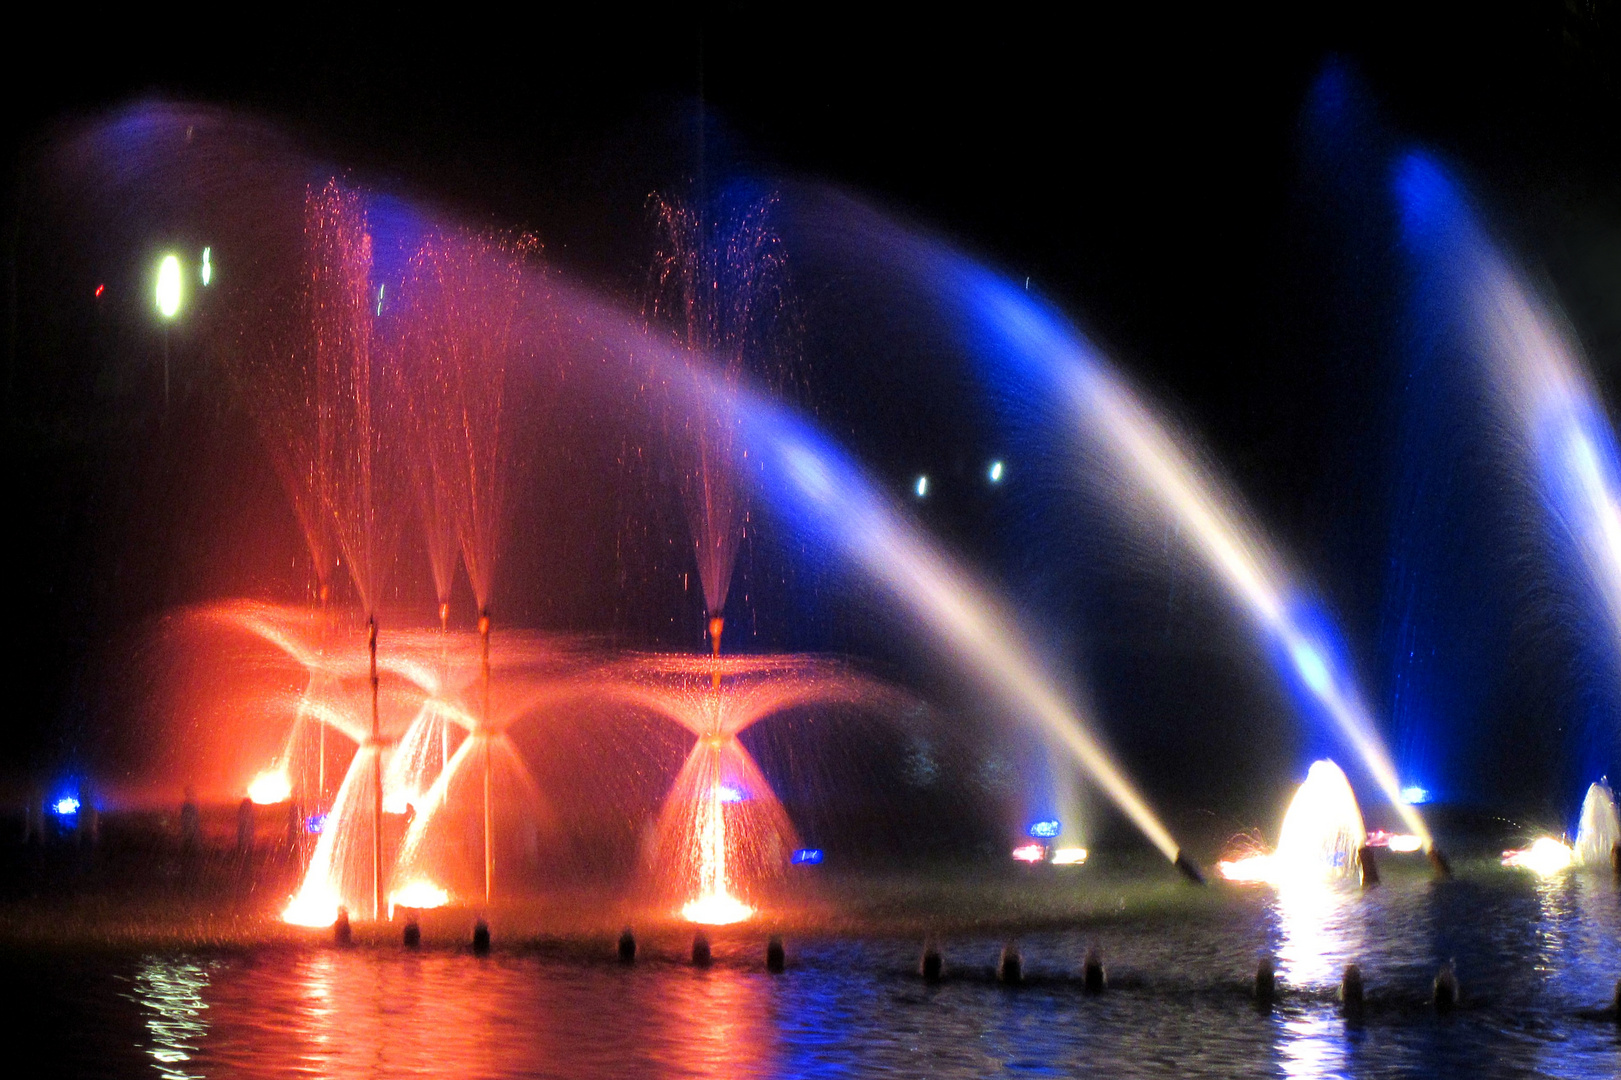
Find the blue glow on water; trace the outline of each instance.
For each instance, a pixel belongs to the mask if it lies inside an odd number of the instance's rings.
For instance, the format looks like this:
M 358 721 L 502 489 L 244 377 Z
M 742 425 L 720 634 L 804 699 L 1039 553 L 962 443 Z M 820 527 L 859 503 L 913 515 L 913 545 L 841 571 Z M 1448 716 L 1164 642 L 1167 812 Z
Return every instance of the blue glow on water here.
M 1048 819 L 1032 823 L 1027 830 L 1029 836 L 1041 839 L 1050 839 L 1058 836 L 1061 831 L 1061 823 L 1055 819 Z

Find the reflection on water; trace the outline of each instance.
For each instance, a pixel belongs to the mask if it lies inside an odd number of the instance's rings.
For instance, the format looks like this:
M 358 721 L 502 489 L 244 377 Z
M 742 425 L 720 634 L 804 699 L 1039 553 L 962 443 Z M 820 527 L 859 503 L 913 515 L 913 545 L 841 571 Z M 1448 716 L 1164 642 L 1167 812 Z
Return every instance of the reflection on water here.
M 1361 956 L 1363 941 L 1363 896 L 1358 892 L 1332 884 L 1304 881 L 1287 883 L 1279 888 L 1273 907 L 1279 933 L 1278 972 L 1287 990 L 1313 992 L 1313 996 L 1292 1007 L 1297 1011 L 1278 1021 L 1278 1059 L 1286 1076 L 1308 1078 L 1343 1076 L 1346 1068 L 1346 1027 L 1334 1006 L 1322 997 L 1329 989 L 1337 986 L 1346 965 Z
M 1542 883 L 1507 874 L 1483 880 L 1389 882 L 1375 891 L 1210 892 L 1171 915 L 1147 914 L 1024 937 L 1025 986 L 1002 987 L 992 975 L 1002 938 L 948 940 L 948 981 L 929 987 L 916 978 L 916 940 L 831 938 L 790 942 L 790 968 L 778 977 L 763 971 L 763 940 L 717 941 L 715 968 L 697 971 L 685 961 L 687 941 L 645 942 L 644 959 L 627 968 L 614 962 L 612 944 L 504 951 L 479 959 L 462 950 L 267 948 L 223 955 L 93 956 L 30 970 L 26 984 L 38 987 L 37 1021 L 73 1034 L 53 1042 L 53 1028 L 40 1027 L 42 1045 L 62 1045 L 56 1064 L 64 1075 L 191 1077 L 621 1077 L 630 1078 L 894 1075 L 976 1077 L 991 1074 L 1228 1077 L 1621 1075 L 1621 1038 L 1605 1009 L 1621 971 L 1621 900 L 1607 875 L 1572 875 Z M 1369 1009 L 1360 1026 L 1342 1019 L 1333 991 L 1346 962 L 1358 962 L 1368 979 Z M 1285 995 L 1270 1013 L 1256 1008 L 1248 988 L 1257 954 L 1275 955 Z M 1464 988 L 1461 1007 L 1438 1017 L 1428 999 L 1437 963 L 1455 957 Z M 1095 940 L 1109 963 L 1110 990 L 1090 997 L 1079 988 L 1080 959 Z M 134 988 L 124 997 L 95 990 L 111 984 Z
M 173 959 L 151 958 L 143 962 L 134 980 L 138 1001 L 152 1013 L 144 1022 L 153 1043 L 148 1051 L 160 1076 L 168 1080 L 200 1080 L 202 1073 L 190 1071 L 188 1067 L 208 1033 L 205 1011 L 209 1008 L 202 996 L 209 983 L 208 971 L 204 966 L 182 957 Z
M 1362 895 L 1354 891 L 1328 884 L 1301 882 L 1284 885 L 1278 889 L 1274 905 L 1280 936 L 1278 952 L 1279 972 L 1287 986 L 1298 988 L 1319 988 L 1337 985 L 1346 965 L 1362 951 Z

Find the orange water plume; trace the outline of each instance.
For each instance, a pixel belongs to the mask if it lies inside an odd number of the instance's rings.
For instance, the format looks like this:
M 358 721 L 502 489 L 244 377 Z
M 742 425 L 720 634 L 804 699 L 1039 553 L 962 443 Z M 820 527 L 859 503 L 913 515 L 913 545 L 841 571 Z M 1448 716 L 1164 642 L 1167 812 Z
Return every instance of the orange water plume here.
M 762 772 L 737 736 L 749 726 L 773 715 L 811 705 L 845 704 L 872 709 L 894 709 L 903 702 L 899 693 L 832 660 L 799 656 L 637 656 L 613 668 L 602 681 L 612 694 L 678 722 L 697 737 L 666 799 L 657 826 L 656 863 L 660 887 L 690 921 L 713 924 L 741 921 L 753 914 L 755 894 L 781 876 L 799 839 L 793 825 Z

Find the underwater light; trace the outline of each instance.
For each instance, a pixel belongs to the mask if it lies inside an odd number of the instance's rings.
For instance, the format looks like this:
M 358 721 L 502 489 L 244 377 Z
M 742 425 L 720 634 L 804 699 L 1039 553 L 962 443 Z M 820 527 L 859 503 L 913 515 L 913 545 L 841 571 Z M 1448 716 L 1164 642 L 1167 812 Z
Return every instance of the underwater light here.
M 1081 865 L 1087 860 L 1089 852 L 1085 847 L 1065 847 L 1055 849 L 1052 854 L 1051 861 L 1054 865 Z
M 182 296 L 182 275 L 180 262 L 176 255 L 168 254 L 163 257 L 159 265 L 156 285 L 155 298 L 159 312 L 165 318 L 172 318 L 179 312 Z
M 80 810 L 80 800 L 71 796 L 66 796 L 57 800 L 53 805 L 54 812 L 60 816 L 73 816 Z
M 316 928 L 332 926 L 338 920 L 339 904 L 336 894 L 328 889 L 306 889 L 292 899 L 281 915 L 282 920 L 289 924 Z
M 1012 850 L 1011 854 L 1014 859 L 1019 861 L 1033 864 L 1044 860 L 1046 856 L 1046 849 L 1045 845 L 1037 843 L 1022 845 Z
M 1061 830 L 1061 823 L 1055 819 L 1049 819 L 1036 822 L 1030 825 L 1027 831 L 1028 835 L 1034 838 L 1049 839 L 1058 836 Z
M 795 850 L 791 857 L 791 864 L 796 865 L 817 865 L 822 863 L 824 855 L 822 849 L 809 848 Z
M 1569 846 L 1550 837 L 1540 837 L 1525 849 L 1504 851 L 1501 864 L 1507 867 L 1528 869 L 1541 876 L 1549 876 L 1569 868 L 1574 860 L 1574 852 Z
M 247 796 L 254 804 L 269 805 L 286 801 L 291 795 L 290 781 L 286 773 L 280 770 L 268 770 L 257 775 L 248 788 Z
M 411 909 L 430 909 L 446 906 L 449 902 L 448 892 L 429 881 L 417 879 L 390 893 L 388 899 L 391 918 L 395 907 Z
M 690 922 L 711 925 L 725 925 L 743 921 L 754 915 L 754 909 L 725 893 L 721 892 L 692 901 L 682 907 L 682 915 Z

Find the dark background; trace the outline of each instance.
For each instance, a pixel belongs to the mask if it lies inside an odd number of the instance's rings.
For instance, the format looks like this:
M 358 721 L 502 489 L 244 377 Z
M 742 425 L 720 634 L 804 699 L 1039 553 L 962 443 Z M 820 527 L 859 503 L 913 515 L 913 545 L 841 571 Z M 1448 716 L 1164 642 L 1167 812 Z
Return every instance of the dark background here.
M 617 14 L 598 23 L 478 20 L 467 28 L 400 15 L 235 29 L 79 22 L 12 39 L 5 92 L 7 479 L 15 595 L 1 774 L 15 786 L 94 765 L 117 720 L 99 700 L 96 673 L 145 621 L 208 590 L 150 571 L 170 543 L 129 495 L 138 463 L 142 498 L 172 499 L 134 427 L 108 422 L 106 400 L 72 378 L 74 347 L 50 329 L 63 314 L 50 289 L 94 271 L 27 247 L 30 164 L 70 125 L 140 97 L 213 103 L 269 120 L 306 151 L 397 193 L 424 197 L 482 222 L 533 229 L 562 268 L 634 303 L 647 278 L 646 195 L 706 176 L 746 173 L 837 184 L 952 237 L 1058 301 L 1206 447 L 1339 619 L 1376 703 L 1389 677 L 1387 587 L 1400 366 L 1378 330 L 1393 318 L 1389 296 L 1345 286 L 1364 251 L 1323 220 L 1301 175 L 1301 109 L 1324 64 L 1338 59 L 1360 75 L 1394 132 L 1426 142 L 1460 167 L 1528 267 L 1559 294 L 1608 393 L 1621 345 L 1621 223 L 1618 69 L 1621 20 L 1610 3 L 1536 2 L 1493 5 L 1329 5 L 1311 15 L 1108 5 L 1056 18 L 1018 7 L 915 14 L 738 4 Z M 831 356 L 814 397 L 818 417 L 899 493 L 923 469 L 941 478 L 922 518 L 1052 618 L 1058 648 L 1082 641 L 1104 705 L 1129 718 L 1110 733 L 1154 792 L 1172 792 L 1216 766 L 1281 790 L 1299 740 L 1256 658 L 1208 603 L 1166 621 L 1158 645 L 1183 683 L 1215 670 L 1237 697 L 1225 708 L 1149 692 L 1154 707 L 1132 718 L 1142 679 L 1110 676 L 1143 642 L 1085 625 L 1087 611 L 1124 601 L 1043 598 L 1048 563 L 1074 555 L 1020 533 L 1042 497 L 1028 490 L 988 503 L 977 473 L 997 443 L 949 381 L 907 397 L 873 390 L 860 369 Z M 1500 771 L 1511 801 L 1562 814 L 1572 798 L 1552 754 L 1528 779 L 1505 750 L 1484 771 Z M 687 634 L 603 623 L 583 601 L 533 616 L 553 628 L 618 633 L 634 643 L 688 645 Z M 1268 748 L 1250 765 L 1226 733 L 1237 723 Z M 762 644 L 861 645 L 838 629 Z M 212 505 L 186 517 L 196 530 L 230 509 Z M 1241 802 L 1202 781 L 1194 801 Z

